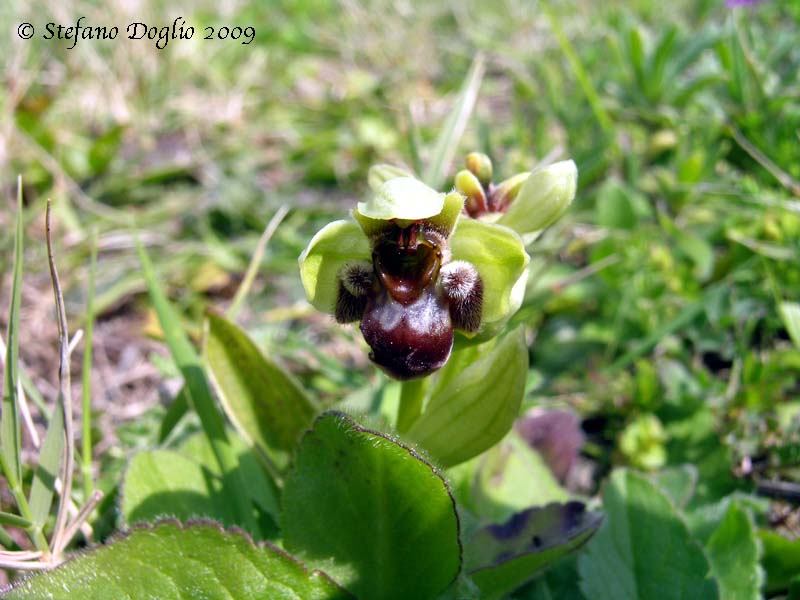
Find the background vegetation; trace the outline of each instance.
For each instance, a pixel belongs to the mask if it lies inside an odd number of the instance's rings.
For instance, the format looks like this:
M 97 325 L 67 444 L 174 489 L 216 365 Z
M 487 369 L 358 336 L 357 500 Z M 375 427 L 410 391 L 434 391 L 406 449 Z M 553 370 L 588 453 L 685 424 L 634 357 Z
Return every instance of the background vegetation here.
M 134 229 L 154 262 L 187 330 L 198 340 L 205 307 L 228 308 L 266 224 L 284 206 L 288 208 L 259 265 L 258 276 L 238 319 L 267 355 L 279 358 L 327 407 L 343 400 L 355 406 L 390 393 L 391 384 L 370 365 L 357 328 L 337 326 L 305 304 L 295 259 L 320 226 L 344 214 L 366 190 L 366 169 L 375 162 L 422 166 L 476 52 L 485 53 L 487 67 L 476 108 L 456 156 L 476 148 L 491 155 L 500 179 L 546 160 L 574 157 L 581 177 L 571 212 L 541 238 L 532 257 L 530 285 L 518 321 L 527 324 L 530 361 L 524 408 L 568 409 L 579 416 L 580 431 L 569 425 L 556 437 L 584 436 L 567 485 L 577 493 L 596 495 L 614 465 L 658 473 L 665 488 L 685 477 L 691 490 L 676 500 L 688 519 L 703 522 L 696 509 L 740 499 L 765 577 L 758 584 L 769 593 L 789 593 L 789 574 L 800 567 L 798 543 L 781 546 L 774 532 L 794 540 L 800 533 L 800 325 L 792 307 L 800 296 L 800 50 L 797 43 L 800 3 L 769 2 L 732 9 L 720 1 L 599 3 L 589 2 L 369 2 L 308 0 L 200 2 L 183 13 L 166 3 L 117 1 L 4 6 L 0 11 L 5 34 L 0 41 L 0 189 L 0 309 L 6 318 L 12 275 L 16 174 L 23 175 L 27 243 L 21 317 L 21 363 L 49 406 L 56 398 L 57 349 L 43 233 L 44 201 L 53 199 L 57 252 L 71 330 L 85 326 L 89 258 L 95 234 L 98 250 L 92 378 L 93 470 L 107 497 L 94 524 L 100 540 L 117 525 L 115 494 L 127 458 L 134 449 L 155 446 L 181 378 L 163 345 L 134 246 Z M 89 24 L 124 26 L 136 20 L 164 27 L 180 16 L 197 29 L 193 40 L 173 40 L 161 51 L 149 40 L 81 41 L 69 51 L 67 41 L 16 38 L 18 22 L 73 24 L 81 14 Z M 201 38 L 204 25 L 253 26 L 257 35 L 251 44 Z M 777 555 L 795 557 L 786 573 L 773 567 Z M 80 373 L 81 345 L 73 353 L 74 371 Z M 45 421 L 34 408 L 40 434 Z

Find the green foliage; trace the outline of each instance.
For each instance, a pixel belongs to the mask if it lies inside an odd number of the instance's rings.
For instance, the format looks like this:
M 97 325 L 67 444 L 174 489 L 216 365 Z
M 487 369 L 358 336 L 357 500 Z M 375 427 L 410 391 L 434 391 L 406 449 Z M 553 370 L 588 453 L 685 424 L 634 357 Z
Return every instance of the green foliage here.
M 528 365 L 522 330 L 518 328 L 498 341 L 492 340 L 481 345 L 455 352 L 446 366 L 435 375 L 425 396 L 427 402 L 424 410 L 408 429 L 407 436 L 429 452 L 437 462 L 447 467 L 463 462 L 487 450 L 505 436 L 517 415 L 524 388 Z M 491 400 L 487 401 L 487 390 L 491 390 Z
M 113 597 L 125 597 L 133 600 L 157 597 L 164 600 L 191 597 L 233 597 L 243 600 L 267 598 L 296 598 L 330 600 L 351 597 L 322 573 L 310 571 L 295 559 L 272 545 L 256 545 L 243 534 L 225 532 L 217 524 L 197 523 L 185 526 L 167 520 L 150 527 L 136 528 L 125 536 L 87 553 L 50 573 L 27 580 L 4 595 L 7 599 L 70 598 L 103 599 Z
M 246 439 L 265 453 L 270 460 L 281 467 L 285 467 L 302 431 L 308 427 L 317 411 L 316 407 L 304 391 L 285 370 L 266 358 L 243 331 L 219 315 L 208 313 L 204 353 L 207 368 L 220 400 L 228 416 Z
M 579 559 L 582 591 L 589 600 L 635 598 L 681 598 L 694 596 L 711 599 L 720 597 L 717 582 L 707 577 L 711 566 L 700 545 L 693 540 L 685 523 L 667 496 L 644 477 L 630 471 L 620 470 L 613 474 L 603 494 L 603 505 L 606 515 L 605 523 Z M 663 559 L 654 560 L 657 555 Z
M 211 518 L 227 527 L 241 525 L 231 501 L 233 491 L 222 476 L 207 438 L 199 433 L 190 437 L 177 448 L 140 451 L 132 457 L 124 475 L 120 511 L 126 525 L 151 522 L 163 517 L 174 517 L 184 522 L 194 518 Z M 278 490 L 260 466 L 258 459 L 243 441 L 233 441 L 240 470 L 244 475 L 256 501 L 256 527 L 246 531 L 258 540 L 273 538 L 279 517 Z
M 24 174 L 26 214 L 0 215 L 0 260 L 8 319 L 0 447 L 9 491 L 0 507 L 0 541 L 5 552 L 19 549 L 7 531 L 52 526 L 52 486 L 58 466 L 59 417 L 34 386 L 50 366 L 39 364 L 47 339 L 24 344 L 27 299 L 39 296 L 44 260 L 36 244 L 25 244 L 25 287 L 19 285 L 22 230 L 37 231 L 32 219 L 47 196 L 55 199 L 58 230 L 65 231 L 64 288 L 72 325 L 81 326 L 90 231 L 98 230 L 97 290 L 93 300 L 101 334 L 112 318 L 140 332 L 147 285 L 162 328 L 173 357 L 153 359 L 163 376 L 183 376 L 186 384 L 165 412 L 159 405 L 112 432 L 95 419 L 81 457 L 87 466 L 102 447 L 96 486 L 110 496 L 90 520 L 99 542 L 115 527 L 117 500 L 127 523 L 164 514 L 209 517 L 244 528 L 257 538 L 278 539 L 282 488 L 296 448 L 289 440 L 309 424 L 316 407 L 357 406 L 357 425 L 398 438 L 447 471 L 461 518 L 462 540 L 531 507 L 606 490 L 606 524 L 585 555 L 562 560 L 510 595 L 522 599 L 601 597 L 612 576 L 600 567 L 612 562 L 618 580 L 661 597 L 675 592 L 654 565 L 633 558 L 666 553 L 648 533 L 686 544 L 668 555 L 687 562 L 678 574 L 723 599 L 798 594 L 796 546 L 775 523 L 786 506 L 757 501 L 766 481 L 792 491 L 798 482 L 800 337 L 796 317 L 800 286 L 800 243 L 797 81 L 799 8 L 790 2 L 764 2 L 731 10 L 720 2 L 516 3 L 507 11 L 476 1 L 408 7 L 382 2 L 344 11 L 318 0 L 283 3 L 238 2 L 222 20 L 256 24 L 257 36 L 250 46 L 172 43 L 162 52 L 145 44 L 80 42 L 76 51 L 36 37 L 21 45 L 0 39 L 5 81 L 0 100 L 6 112 L 0 182 Z M 496 323 L 471 340 L 459 335 L 450 363 L 424 383 L 399 386 L 374 373 L 353 327 L 341 328 L 300 302 L 304 286 L 313 307 L 331 312 L 339 267 L 352 259 L 371 261 L 369 244 L 355 223 L 333 225 L 348 235 L 328 250 L 339 258 L 306 262 L 298 279 L 297 257 L 322 227 L 368 197 L 367 183 L 413 173 L 442 193 L 460 185 L 453 157 L 473 148 L 493 158 L 477 182 L 486 188 L 492 178 L 519 194 L 525 172 L 572 157 L 580 174 L 575 201 L 560 223 L 539 235 L 527 263 L 514 236 L 498 234 L 473 253 L 518 266 L 514 281 L 491 280 L 487 290 L 511 289 L 498 300 Z M 558 482 L 540 454 L 507 429 L 522 410 L 570 407 L 579 417 L 587 439 L 571 478 Z M 199 341 L 208 305 L 226 305 L 270 215 L 283 205 L 292 207 L 266 251 L 252 260 L 259 273 L 236 321 L 208 343 L 219 359 L 203 362 L 189 340 Z M 19 464 L 29 453 L 17 403 L 20 381 L 37 424 L 50 427 L 40 460 Z M 104 362 L 91 405 L 113 416 L 105 402 L 134 407 L 146 399 L 124 387 L 107 392 Z M 133 222 L 161 279 L 145 281 L 131 251 Z M 22 4 L 1 8 L 4 23 L 60 19 Z M 204 1 L 183 16 L 196 26 L 222 24 L 216 6 Z M 609 530 L 637 550 L 629 561 L 607 551 Z M 463 572 L 446 597 L 480 597 L 475 584 Z M 153 22 L 168 22 L 166 2 L 150 5 Z M 641 535 L 620 525 L 619 516 L 645 524 Z M 118 360 L 101 338 L 96 357 Z M 366 173 L 375 162 L 399 165 L 387 171 Z M 221 367 L 229 385 L 210 386 Z M 644 468 L 646 476 L 617 470 L 621 465 Z M 526 565 L 517 583 L 534 574 Z
M 305 435 L 298 449 L 295 463 L 286 480 L 283 498 L 284 515 L 282 519 L 284 546 L 310 565 L 324 569 L 359 597 L 435 599 L 458 575 L 461 565 L 461 546 L 459 540 L 459 521 L 448 486 L 438 471 L 412 450 L 383 433 L 365 429 L 341 413 L 325 413 L 317 419 L 312 430 Z
M 479 588 L 483 598 L 498 598 L 519 587 L 537 573 L 545 569 L 588 540 L 602 522 L 601 514 L 585 512 L 585 506 L 577 501 L 564 504 L 549 504 L 540 508 L 532 508 L 514 515 L 505 524 L 488 526 L 475 533 L 465 548 L 466 560 L 465 567 Z

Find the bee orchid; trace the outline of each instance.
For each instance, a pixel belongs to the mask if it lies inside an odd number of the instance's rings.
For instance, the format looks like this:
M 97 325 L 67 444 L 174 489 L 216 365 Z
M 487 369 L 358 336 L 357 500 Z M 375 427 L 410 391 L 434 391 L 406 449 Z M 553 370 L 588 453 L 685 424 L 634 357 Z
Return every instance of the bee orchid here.
M 496 335 L 522 302 L 528 271 L 529 257 L 519 233 L 505 225 L 472 218 L 471 195 L 461 191 L 457 178 L 455 191 L 441 194 L 398 168 L 380 164 L 369 171 L 371 197 L 353 210 L 354 219 L 331 222 L 315 235 L 299 259 L 302 280 L 309 302 L 341 323 L 360 322 L 361 333 L 371 349 L 370 359 L 390 376 L 403 380 L 426 376 L 442 367 L 450 356 L 456 335 L 466 340 L 482 341 Z M 519 189 L 507 191 L 504 207 L 511 205 Z M 574 180 L 570 191 L 568 201 L 574 194 Z M 524 221 L 530 221 L 530 215 L 524 214 Z

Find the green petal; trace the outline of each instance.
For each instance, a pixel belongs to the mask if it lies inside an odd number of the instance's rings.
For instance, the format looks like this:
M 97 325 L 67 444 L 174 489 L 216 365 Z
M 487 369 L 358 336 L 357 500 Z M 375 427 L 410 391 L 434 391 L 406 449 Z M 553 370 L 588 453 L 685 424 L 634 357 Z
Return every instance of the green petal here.
M 523 299 L 530 258 L 519 235 L 509 228 L 472 219 L 463 218 L 459 222 L 450 244 L 453 260 L 464 260 L 473 264 L 483 280 L 484 296 L 482 327 L 479 333 L 482 337 L 496 333 L 505 322 L 519 307 Z
M 577 167 L 572 160 L 563 161 L 532 171 L 523 184 L 508 210 L 497 222 L 510 227 L 522 235 L 542 230 L 551 225 L 566 211 L 575 196 L 577 183 Z
M 371 250 L 367 239 L 357 224 L 350 221 L 340 220 L 328 224 L 316 234 L 299 258 L 301 278 L 308 300 L 317 309 L 330 314 L 334 313 L 338 288 L 338 273 L 342 266 L 353 261 L 371 261 Z
M 372 219 L 388 220 L 395 219 L 413 221 L 432 217 L 443 211 L 445 194 L 436 191 L 415 178 L 411 177 L 396 177 L 383 182 L 367 202 L 361 202 L 357 204 L 358 213 Z

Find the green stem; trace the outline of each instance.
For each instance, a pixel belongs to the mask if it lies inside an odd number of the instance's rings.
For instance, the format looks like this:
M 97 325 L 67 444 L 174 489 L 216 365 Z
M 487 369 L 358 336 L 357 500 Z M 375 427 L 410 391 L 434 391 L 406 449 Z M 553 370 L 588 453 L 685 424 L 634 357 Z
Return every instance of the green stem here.
M 402 382 L 397 421 L 397 429 L 400 433 L 404 433 L 408 431 L 412 425 L 419 417 L 422 411 L 423 401 L 428 388 L 429 379 L 426 377 Z

